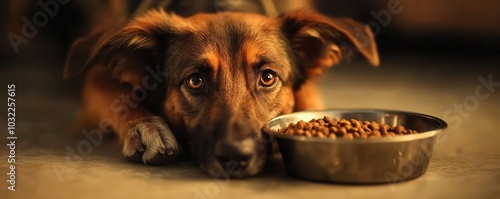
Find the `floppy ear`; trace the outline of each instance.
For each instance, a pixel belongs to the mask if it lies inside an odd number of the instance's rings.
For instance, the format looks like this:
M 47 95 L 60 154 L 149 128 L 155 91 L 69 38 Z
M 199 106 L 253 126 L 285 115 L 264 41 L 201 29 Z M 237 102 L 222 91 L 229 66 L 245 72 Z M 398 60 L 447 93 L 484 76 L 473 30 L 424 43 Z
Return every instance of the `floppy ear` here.
M 347 18 L 328 18 L 312 11 L 307 11 L 301 10 L 282 15 L 280 19 L 282 24 L 281 30 L 285 33 L 287 38 L 291 43 L 293 50 L 298 58 L 305 72 L 306 78 L 314 75 L 321 74 L 323 70 L 332 66 L 344 59 L 349 60 L 353 54 L 364 57 L 372 66 L 379 66 L 379 59 L 375 40 L 372 32 L 368 26 Z
M 113 76 L 118 77 L 123 70 L 128 69 L 133 69 L 139 67 L 143 69 L 148 65 L 154 64 L 155 65 L 161 63 L 161 57 L 165 51 L 166 46 L 169 38 L 179 33 L 183 26 L 188 25 L 183 19 L 173 14 L 168 14 L 161 10 L 147 12 L 144 16 L 137 18 L 114 30 L 108 31 L 104 33 L 95 33 L 77 40 L 72 46 L 67 58 L 65 65 L 64 78 L 68 79 L 84 72 L 91 66 L 97 64 L 102 64 L 111 70 Z

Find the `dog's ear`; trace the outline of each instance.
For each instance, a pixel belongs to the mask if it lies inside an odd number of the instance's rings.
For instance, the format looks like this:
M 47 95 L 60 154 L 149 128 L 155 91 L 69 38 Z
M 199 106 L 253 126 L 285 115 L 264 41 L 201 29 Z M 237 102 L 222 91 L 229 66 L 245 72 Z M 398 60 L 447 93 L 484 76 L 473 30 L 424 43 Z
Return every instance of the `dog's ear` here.
M 378 53 L 373 33 L 368 26 L 347 18 L 329 18 L 311 11 L 300 10 L 285 14 L 279 17 L 281 21 L 281 28 L 290 42 L 295 53 L 307 76 L 321 74 L 323 70 L 336 64 L 343 59 L 349 59 L 353 54 L 366 58 L 371 65 L 375 66 L 379 66 L 379 60 Z
M 137 18 L 114 30 L 99 33 L 95 33 L 77 40 L 72 46 L 65 63 L 64 78 L 68 79 L 84 72 L 90 66 L 99 63 L 109 67 L 114 75 L 119 74 L 123 69 L 131 67 L 145 67 L 152 64 L 159 64 L 162 56 L 168 43 L 168 39 L 179 34 L 183 27 L 189 25 L 180 17 L 174 14 L 168 14 L 161 10 L 155 10 L 147 13 L 143 16 Z

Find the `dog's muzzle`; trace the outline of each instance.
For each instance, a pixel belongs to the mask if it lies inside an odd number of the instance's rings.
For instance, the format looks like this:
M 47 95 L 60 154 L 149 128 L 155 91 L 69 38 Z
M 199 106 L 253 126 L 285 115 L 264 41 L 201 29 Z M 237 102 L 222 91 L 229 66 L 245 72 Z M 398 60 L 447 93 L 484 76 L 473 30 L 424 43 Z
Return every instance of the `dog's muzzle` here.
M 214 153 L 216 161 L 218 162 L 223 169 L 231 175 L 237 176 L 239 172 L 247 169 L 253 162 L 257 152 L 255 149 L 255 140 L 248 138 L 241 141 L 229 141 L 225 140 L 219 141 L 216 145 Z

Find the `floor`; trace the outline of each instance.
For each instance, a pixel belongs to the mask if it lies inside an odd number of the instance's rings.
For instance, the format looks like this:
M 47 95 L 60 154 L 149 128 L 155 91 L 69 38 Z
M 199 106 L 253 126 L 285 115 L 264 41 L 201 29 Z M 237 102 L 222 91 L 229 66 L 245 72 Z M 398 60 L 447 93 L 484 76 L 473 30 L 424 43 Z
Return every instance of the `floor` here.
M 354 60 L 350 63 L 345 62 L 329 70 L 322 78 L 318 79 L 325 103 L 325 108 L 376 108 L 412 111 L 433 115 L 444 119 L 451 125 L 439 138 L 427 173 L 417 179 L 395 184 L 367 185 L 348 185 L 314 182 L 295 178 L 286 174 L 284 165 L 279 157 L 275 157 L 260 175 L 245 179 L 214 179 L 188 161 L 169 166 L 150 166 L 129 162 L 122 158 L 119 145 L 113 136 L 107 136 L 102 143 L 94 143 L 82 133 L 93 129 L 76 129 L 73 124 L 78 113 L 77 92 L 74 81 L 61 81 L 62 67 L 54 71 L 38 67 L 44 63 L 27 60 L 0 67 L 0 85 L 16 83 L 16 171 L 16 192 L 8 191 L 7 175 L 3 174 L 0 190 L 1 198 L 219 198 L 369 198 L 407 198 L 411 197 L 428 198 L 494 198 L 500 196 L 500 134 L 498 120 L 500 116 L 500 83 L 491 83 L 477 92 L 477 88 L 486 81 L 500 82 L 499 58 L 484 56 L 441 56 L 429 54 L 422 55 L 402 52 L 386 52 L 381 54 L 382 65 L 378 68 L 372 68 L 360 60 Z M 0 151 L 0 173 L 9 173 L 7 158 L 9 152 L 4 144 Z M 0 114 L 0 121 L 6 121 L 6 114 Z M 6 103 L 6 95 L 2 94 L 2 103 Z M 6 122 L 1 122 L 3 130 Z

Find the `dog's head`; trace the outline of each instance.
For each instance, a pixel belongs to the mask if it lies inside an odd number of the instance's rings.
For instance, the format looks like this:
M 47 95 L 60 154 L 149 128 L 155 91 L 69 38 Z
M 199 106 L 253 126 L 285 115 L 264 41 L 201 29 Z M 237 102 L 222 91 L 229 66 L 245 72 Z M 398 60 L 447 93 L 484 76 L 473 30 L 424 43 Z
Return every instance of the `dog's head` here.
M 160 11 L 152 11 L 143 16 L 135 19 L 108 36 L 101 36 L 97 42 L 91 42 L 93 51 L 87 54 L 89 58 L 69 64 L 68 77 L 72 66 L 89 65 L 99 60 L 105 60 L 116 75 L 128 68 L 143 68 L 148 65 L 161 64 L 165 77 L 166 93 L 162 109 L 173 131 L 186 132 L 188 139 L 188 149 L 202 168 L 219 175 L 246 176 L 258 173 L 263 167 L 268 151 L 270 142 L 266 135 L 261 133 L 261 128 L 273 117 L 294 111 L 295 92 L 305 80 L 319 74 L 325 69 L 352 55 L 359 55 L 366 58 L 373 65 L 378 65 L 378 57 L 372 33 L 367 27 L 348 19 L 331 19 L 312 12 L 299 11 L 272 18 L 251 14 L 232 13 L 200 14 L 187 18 L 183 18 Z

